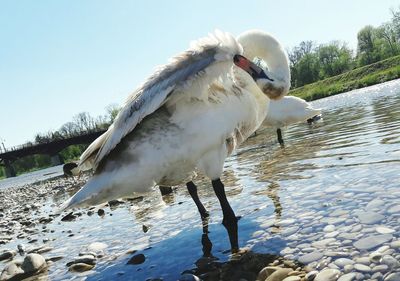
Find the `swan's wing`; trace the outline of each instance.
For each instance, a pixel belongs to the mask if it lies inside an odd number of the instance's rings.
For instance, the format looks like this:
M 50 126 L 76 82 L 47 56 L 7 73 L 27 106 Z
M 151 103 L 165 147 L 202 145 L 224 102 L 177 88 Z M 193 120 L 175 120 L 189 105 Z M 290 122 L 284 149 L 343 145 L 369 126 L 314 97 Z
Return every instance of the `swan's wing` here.
M 242 53 L 242 46 L 229 34 L 218 31 L 208 37 L 204 38 L 192 43 L 190 49 L 173 58 L 170 63 L 161 67 L 141 86 L 131 95 L 113 123 L 105 134 L 95 141 L 97 143 L 89 146 L 90 151 L 84 153 L 80 165 L 84 165 L 86 161 L 93 159 L 93 154 L 96 153 L 92 165 L 95 170 L 99 164 L 116 146 L 116 145 L 140 123 L 142 119 L 155 111 L 167 102 L 172 103 L 184 93 L 188 98 L 197 98 L 201 99 L 205 93 L 210 83 L 220 76 L 228 73 L 233 64 L 233 55 Z

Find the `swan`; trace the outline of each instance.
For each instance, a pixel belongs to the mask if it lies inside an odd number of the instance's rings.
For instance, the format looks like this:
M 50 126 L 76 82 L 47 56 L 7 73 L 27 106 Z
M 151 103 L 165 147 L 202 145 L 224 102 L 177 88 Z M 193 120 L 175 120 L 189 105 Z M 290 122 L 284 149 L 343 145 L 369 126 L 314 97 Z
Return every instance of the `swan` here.
M 277 132 L 278 141 L 283 147 L 284 143 L 282 136 L 281 128 L 299 122 L 306 121 L 310 123 L 319 119 L 320 119 L 321 109 L 317 109 L 313 108 L 311 104 L 300 98 L 293 96 L 285 96 L 278 100 L 271 100 L 268 106 L 267 116 L 265 120 L 265 125 L 276 128 Z
M 288 93 L 290 86 L 290 73 L 287 55 L 282 46 L 272 35 L 257 29 L 243 33 L 236 40 L 232 35 L 218 31 L 191 44 L 189 49 L 173 58 L 169 63 L 159 68 L 129 97 L 113 123 L 106 132 L 93 142 L 81 156 L 78 168 L 82 170 L 93 169 L 94 174 L 82 188 L 61 206 L 61 210 L 74 207 L 99 204 L 108 200 L 130 196 L 134 193 L 150 191 L 155 185 L 173 186 L 185 183 L 202 219 L 208 218 L 208 213 L 198 197 L 197 188 L 193 181 L 197 171 L 204 173 L 210 180 L 223 212 L 223 224 L 228 233 L 232 252 L 238 251 L 237 219 L 226 197 L 224 186 L 220 179 L 226 157 L 258 128 L 266 117 L 270 99 L 277 99 Z M 268 70 L 264 70 L 251 61 L 256 57 L 264 60 L 268 65 Z

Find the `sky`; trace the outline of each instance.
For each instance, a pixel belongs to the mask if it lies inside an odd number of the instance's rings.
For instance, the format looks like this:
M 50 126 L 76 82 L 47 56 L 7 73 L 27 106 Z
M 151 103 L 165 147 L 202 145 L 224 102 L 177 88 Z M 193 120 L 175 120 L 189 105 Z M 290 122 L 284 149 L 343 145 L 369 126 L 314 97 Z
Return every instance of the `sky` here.
M 94 117 L 106 113 L 105 108 L 111 104 L 123 104 L 127 96 L 152 73 L 156 66 L 167 63 L 170 57 L 188 48 L 190 42 L 217 29 L 229 32 L 236 36 L 249 29 L 260 29 L 275 35 L 286 48 L 291 48 L 306 40 L 312 40 L 319 44 L 337 40 L 345 41 L 355 51 L 357 43 L 357 32 L 366 25 L 378 26 L 391 19 L 390 8 L 400 9 L 399 0 L 352 0 L 252 1 L 180 1 L 176 0 L 162 1 L 147 1 L 61 0 L 0 0 L 0 142 L 9 147 L 33 140 L 36 133 L 58 130 L 65 123 L 71 121 L 73 116 L 81 112 L 88 112 Z

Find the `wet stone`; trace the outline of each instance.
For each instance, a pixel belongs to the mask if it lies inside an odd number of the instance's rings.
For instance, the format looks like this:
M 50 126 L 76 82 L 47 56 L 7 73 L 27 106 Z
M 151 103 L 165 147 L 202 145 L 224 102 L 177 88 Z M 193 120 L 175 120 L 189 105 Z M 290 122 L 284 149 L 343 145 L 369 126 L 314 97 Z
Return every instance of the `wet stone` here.
M 345 274 L 339 277 L 338 281 L 350 281 L 355 280 L 356 274 L 357 273 L 349 273 Z
M 69 213 L 62 218 L 61 221 L 72 221 L 76 219 L 78 217 L 74 215 L 73 212 L 71 212 Z
M 287 268 L 280 268 L 278 269 L 265 279 L 265 281 L 281 281 L 287 277 L 289 273 L 293 271 L 293 269 Z
M 0 254 L 0 261 L 11 259 L 16 255 L 16 251 L 12 250 L 8 250 L 4 251 L 4 252 Z
M 374 224 L 382 221 L 385 217 L 382 215 L 381 214 L 369 211 L 365 212 L 358 212 L 357 215 L 361 223 L 368 224 Z
M 340 271 L 336 269 L 323 269 L 322 271 L 317 274 L 314 280 L 315 281 L 336 281 L 338 278 L 340 274 Z
M 92 269 L 93 267 L 94 269 L 94 265 L 92 265 L 84 263 L 74 263 L 76 264 L 72 264 L 69 268 L 70 271 L 79 272 L 84 272 Z
M 371 272 L 371 268 L 369 266 L 362 264 L 355 264 L 354 267 L 357 271 L 364 272 Z
M 385 277 L 384 280 L 385 281 L 399 281 L 400 279 L 400 272 L 395 272 L 397 273 L 392 273 Z
M 135 265 L 137 264 L 141 264 L 145 262 L 145 256 L 142 254 L 137 254 L 130 258 L 128 262 L 127 263 L 127 264 L 131 264 Z
M 25 258 L 21 266 L 21 267 L 25 274 L 33 274 L 38 273 L 46 269 L 47 268 L 47 264 L 44 257 L 39 254 L 31 253 L 33 254 L 28 254 Z
M 310 263 L 314 261 L 320 260 L 323 256 L 323 254 L 317 251 L 315 251 L 310 253 L 309 253 L 299 257 L 299 262 L 306 264 Z
M 383 234 L 379 235 L 375 235 L 364 238 L 361 239 L 355 242 L 354 245 L 357 249 L 362 250 L 369 250 L 377 247 L 381 245 L 386 242 L 390 241 L 391 240 L 393 236 L 389 234 Z

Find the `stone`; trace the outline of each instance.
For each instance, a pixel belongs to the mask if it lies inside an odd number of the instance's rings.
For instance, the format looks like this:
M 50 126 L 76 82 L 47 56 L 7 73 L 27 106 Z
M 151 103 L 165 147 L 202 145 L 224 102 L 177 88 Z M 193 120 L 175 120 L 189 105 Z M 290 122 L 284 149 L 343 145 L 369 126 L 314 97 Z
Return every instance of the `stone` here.
M 281 281 L 287 277 L 289 273 L 293 271 L 292 269 L 288 268 L 280 268 L 278 269 L 265 279 L 265 281 Z
M 323 255 L 323 254 L 317 251 L 315 251 L 310 253 L 309 253 L 299 257 L 299 262 L 306 264 L 322 259 Z
M 0 254 L 0 261 L 12 259 L 16 254 L 16 251 L 10 250 L 6 250 Z
M 328 245 L 336 241 L 336 239 L 334 238 L 328 238 L 326 239 L 325 239 L 313 242 L 312 245 L 313 247 L 320 248 L 324 248 Z
M 396 205 L 392 207 L 391 207 L 386 211 L 391 214 L 400 213 L 400 205 Z
M 394 241 L 390 243 L 390 247 L 396 249 L 400 248 L 400 240 L 395 240 L 397 241 Z
M 376 226 L 376 231 L 381 234 L 390 234 L 395 232 L 395 230 L 393 230 L 393 229 L 382 226 L 378 226 L 377 228 Z
M 335 259 L 334 264 L 335 264 L 341 268 L 344 268 L 344 266 L 349 265 L 351 265 L 355 263 L 353 260 L 346 258 L 340 258 L 336 260 Z
M 358 270 L 356 271 L 365 272 L 371 272 L 371 268 L 369 266 L 362 264 L 358 264 L 358 263 L 354 265 L 354 269 Z
M 396 273 L 392 273 L 385 277 L 384 281 L 399 281 L 400 279 L 400 272 L 394 272 Z
M 369 211 L 365 211 L 367 212 L 357 212 L 357 215 L 361 223 L 366 224 L 375 224 L 382 221 L 385 217 L 382 215 L 381 214 Z
M 382 257 L 381 262 L 383 264 L 387 265 L 389 268 L 394 269 L 400 267 L 400 262 L 391 256 L 387 255 L 386 255 Z
M 130 259 L 127 263 L 127 264 L 131 264 L 135 265 L 137 264 L 141 264 L 145 262 L 145 256 L 142 254 L 137 254 L 130 258 Z
M 382 257 L 382 254 L 378 252 L 372 252 L 369 256 L 369 260 L 374 263 L 379 263 Z
M 26 256 L 21 266 L 21 268 L 24 272 L 26 274 L 32 274 L 39 273 L 47 269 L 47 264 L 45 258 L 39 254 L 33 253 L 31 253 Z
M 287 277 L 281 281 L 301 281 L 301 278 L 298 276 L 290 276 L 288 277 Z
M 8 280 L 14 277 L 16 280 L 17 278 L 17 276 L 20 275 L 24 274 L 24 272 L 16 262 L 10 262 L 12 263 L 8 263 L 4 268 L 0 276 L 0 280 Z
M 324 227 L 323 231 L 326 232 L 331 232 L 335 231 L 335 225 L 328 225 Z
M 84 272 L 92 269 L 93 267 L 94 269 L 94 265 L 92 265 L 84 263 L 74 263 L 76 264 L 72 264 L 69 268 L 70 271 L 79 272 Z
M 71 266 L 73 264 L 79 263 L 83 263 L 91 265 L 95 265 L 96 263 L 96 258 L 92 255 L 84 255 L 76 258 L 72 261 L 68 263 L 67 262 L 67 266 Z
M 356 275 L 356 273 L 349 273 L 345 274 L 341 276 L 340 277 L 338 280 L 339 281 L 351 281 L 355 279 Z
M 306 274 L 305 277 L 307 281 L 311 281 L 315 279 L 315 278 L 318 273 L 318 271 L 314 271 L 316 270 L 312 271 L 311 271 Z
M 326 268 L 317 274 L 314 280 L 315 281 L 336 281 L 338 278 L 340 274 L 340 271 L 336 269 L 326 269 Z
M 359 250 L 369 250 L 377 247 L 391 240 L 394 237 L 390 234 L 382 234 L 380 235 L 375 235 L 369 236 L 365 238 L 362 238 L 354 243 L 354 246 Z
M 76 219 L 78 217 L 74 215 L 73 212 L 71 212 L 69 213 L 62 218 L 61 221 L 72 221 Z

